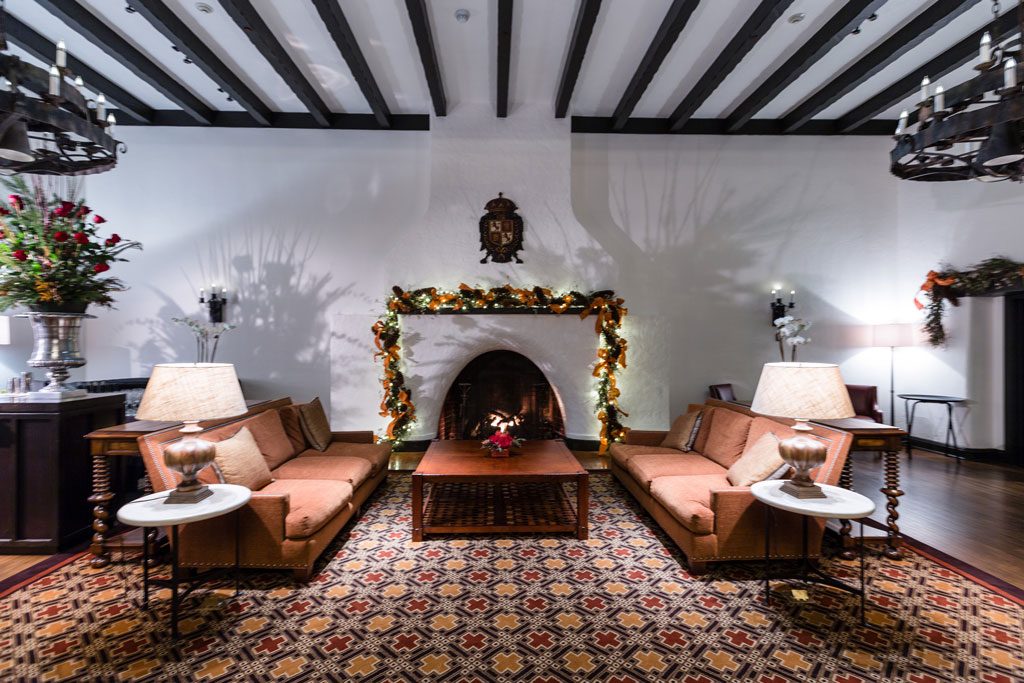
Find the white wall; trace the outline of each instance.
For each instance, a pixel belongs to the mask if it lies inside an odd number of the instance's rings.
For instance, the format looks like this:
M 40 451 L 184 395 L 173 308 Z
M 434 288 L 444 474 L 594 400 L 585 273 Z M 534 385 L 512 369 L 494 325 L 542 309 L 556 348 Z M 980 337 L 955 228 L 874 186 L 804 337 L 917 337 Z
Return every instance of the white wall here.
M 368 382 L 372 369 L 347 367 L 330 350 L 339 338 L 373 341 L 365 322 L 379 313 L 391 285 L 540 284 L 556 288 L 616 288 L 633 315 L 664 316 L 670 359 L 662 373 L 672 415 L 705 396 L 707 383 L 732 381 L 741 397 L 751 397 L 761 363 L 777 359 L 767 294 L 775 281 L 798 291 L 796 313 L 815 322 L 800 359 L 840 362 L 848 382 L 878 384 L 883 398 L 888 392 L 888 351 L 863 346 L 865 325 L 918 319 L 911 298 L 928 270 L 944 260 L 962 266 L 998 252 L 1024 259 L 1024 245 L 1018 233 L 1019 186 L 962 183 L 936 188 L 895 180 L 887 173 L 889 139 L 835 137 L 570 136 L 567 121 L 555 121 L 546 108 L 521 107 L 507 120 L 497 121 L 489 107 L 465 105 L 427 132 L 297 131 L 122 127 L 128 149 L 116 171 L 87 179 L 87 201 L 109 220 L 111 230 L 142 241 L 147 249 L 113 270 L 133 287 L 118 297 L 117 310 L 93 310 L 100 318 L 87 322 L 87 365 L 78 375 L 94 378 L 145 375 L 153 362 L 193 359 L 190 338 L 170 317 L 202 314 L 196 299 L 198 288 L 216 282 L 232 289 L 228 318 L 240 326 L 225 337 L 218 360 L 235 362 L 252 396 L 334 397 L 336 425 L 382 428 L 385 423 L 372 406 L 344 404 L 343 381 Z M 951 346 L 946 350 L 906 349 L 898 352 L 897 390 L 964 393 L 982 402 L 959 417 L 971 446 L 986 447 L 1001 441 L 1001 425 L 971 417 L 999 392 L 992 360 L 1002 352 L 991 343 L 1000 314 L 970 303 L 950 317 Z M 484 204 L 501 190 L 514 199 L 526 221 L 525 265 L 479 265 L 477 222 Z M 0 373 L 23 370 L 32 339 L 25 320 L 17 320 L 13 345 L 0 349 Z M 922 413 L 921 435 L 939 438 L 944 424 Z

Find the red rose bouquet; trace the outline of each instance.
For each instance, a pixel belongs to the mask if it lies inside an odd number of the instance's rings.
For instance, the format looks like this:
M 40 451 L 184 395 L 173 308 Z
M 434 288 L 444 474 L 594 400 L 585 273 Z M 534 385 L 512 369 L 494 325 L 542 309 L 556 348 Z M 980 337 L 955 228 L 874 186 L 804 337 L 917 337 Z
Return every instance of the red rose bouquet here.
M 498 431 L 486 440 L 482 442 L 482 446 L 490 451 L 491 457 L 508 457 L 511 447 L 518 447 L 522 445 L 523 440 L 518 438 L 513 438 L 508 432 L 502 431 Z
M 63 186 L 51 179 L 34 178 L 31 187 L 24 177 L 17 175 L 3 181 L 11 192 L 6 204 L 0 201 L 0 310 L 19 305 L 40 311 L 65 312 L 83 312 L 90 303 L 109 307 L 113 302 L 112 292 L 124 291 L 126 287 L 122 281 L 111 277 L 101 277 L 114 263 L 128 260 L 119 256 L 127 249 L 142 249 L 138 242 L 123 239 L 115 233 L 102 237 L 97 230 L 106 220 L 96 214 L 77 197 L 78 185 L 70 181 Z

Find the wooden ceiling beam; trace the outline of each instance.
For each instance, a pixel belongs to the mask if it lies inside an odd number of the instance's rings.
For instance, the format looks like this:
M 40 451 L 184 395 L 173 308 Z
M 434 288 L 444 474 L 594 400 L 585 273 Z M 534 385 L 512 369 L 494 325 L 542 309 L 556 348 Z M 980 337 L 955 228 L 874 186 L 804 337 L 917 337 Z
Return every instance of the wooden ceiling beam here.
M 496 115 L 500 118 L 507 117 L 508 113 L 511 59 L 511 45 L 513 22 L 513 0 L 498 0 L 497 55 Z
M 281 77 L 320 126 L 329 127 L 331 111 L 297 66 L 260 16 L 249 0 L 219 0 L 220 4 L 228 15 L 246 35 L 261 54 Z
M 613 114 L 613 125 L 615 129 L 622 129 L 651 81 L 674 44 L 678 36 L 685 26 L 699 3 L 699 0 L 674 0 L 626 89 Z
M 581 0 L 576 18 L 568 52 L 563 67 L 555 102 L 555 118 L 564 118 L 567 114 L 572 94 L 574 90 L 601 5 L 601 0 Z
M 1017 7 L 1005 12 L 997 19 L 994 34 L 992 24 L 979 29 L 966 38 L 928 62 L 922 65 L 865 102 L 838 119 L 837 124 L 839 132 L 846 132 L 860 126 L 919 91 L 922 79 L 927 76 L 934 82 L 956 69 L 978 58 L 980 41 L 985 32 L 990 32 L 993 44 L 1006 40 L 1018 32 Z M 916 122 L 916 111 L 911 114 L 912 123 Z
M 97 93 L 103 93 L 106 98 L 117 107 L 119 112 L 141 123 L 151 123 L 153 116 L 153 110 L 126 91 L 69 53 L 67 53 L 67 67 L 75 76 L 80 76 L 87 87 Z M 4 19 L 4 26 L 7 39 L 45 64 L 51 64 L 55 58 L 56 45 L 10 14 L 5 14 Z
M 761 0 L 758 6 L 750 15 L 738 32 L 729 42 L 705 73 L 669 117 L 671 131 L 680 130 L 707 99 L 768 31 L 775 22 L 786 10 L 793 0 Z
M 261 125 L 266 126 L 271 125 L 273 114 L 267 105 L 225 65 L 199 37 L 186 26 L 162 0 L 132 0 L 131 4 L 137 13 L 141 15 L 182 53 L 195 64 L 230 97 L 237 102 Z
M 730 132 L 735 132 L 742 127 L 809 68 L 823 57 L 884 4 L 887 0 L 850 0 L 843 5 L 821 28 L 788 59 L 768 77 L 728 115 Z
M 189 90 L 174 79 L 91 12 L 74 0 L 36 0 L 39 4 L 64 23 L 104 51 L 185 111 L 200 124 L 209 125 L 212 121 L 215 112 Z
M 337 0 L 312 0 L 315 7 L 351 72 L 374 116 L 382 128 L 390 128 L 391 112 L 381 92 L 351 28 Z
M 782 119 L 784 131 L 788 133 L 800 128 L 818 114 L 879 72 L 898 58 L 938 31 L 980 0 L 937 0 L 933 4 L 915 16 L 901 28 L 893 33 L 875 48 L 801 103 Z
M 436 116 L 441 117 L 446 116 L 447 110 L 447 102 L 439 63 L 435 47 L 425 0 L 405 0 L 407 11 L 409 16 L 425 76 Z

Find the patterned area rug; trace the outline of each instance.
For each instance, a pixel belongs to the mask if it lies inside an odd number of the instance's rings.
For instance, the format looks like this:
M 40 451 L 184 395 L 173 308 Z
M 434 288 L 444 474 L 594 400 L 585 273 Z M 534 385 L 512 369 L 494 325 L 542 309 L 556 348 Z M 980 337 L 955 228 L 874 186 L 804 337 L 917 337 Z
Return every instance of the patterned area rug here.
M 284 574 L 245 572 L 239 597 L 227 587 L 185 603 L 179 644 L 171 644 L 166 626 L 167 601 L 157 600 L 151 615 L 138 610 L 140 572 L 127 564 L 94 571 L 82 557 L 0 600 L 0 680 L 349 681 L 614 682 L 685 681 L 690 683 L 820 681 L 851 683 L 873 681 L 1010 683 L 1024 680 L 1024 607 L 914 552 L 901 562 L 870 558 L 867 626 L 861 626 L 855 598 L 826 588 L 812 588 L 809 601 L 796 602 L 787 584 L 775 583 L 771 608 L 764 604 L 757 566 L 730 565 L 698 579 L 687 575 L 673 546 L 609 475 L 592 475 L 591 541 L 578 541 L 568 536 L 442 537 L 415 545 L 410 542 L 410 476 L 394 474 L 359 519 L 325 554 L 315 581 L 303 586 Z M 857 564 L 830 559 L 826 569 L 835 576 L 855 582 Z

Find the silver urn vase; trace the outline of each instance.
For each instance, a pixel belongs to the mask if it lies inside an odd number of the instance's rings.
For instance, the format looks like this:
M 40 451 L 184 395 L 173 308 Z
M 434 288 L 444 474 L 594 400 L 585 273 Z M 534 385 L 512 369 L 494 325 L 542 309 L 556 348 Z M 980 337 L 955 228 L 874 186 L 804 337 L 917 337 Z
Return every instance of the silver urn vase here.
M 96 316 L 79 313 L 33 312 L 19 316 L 29 318 L 33 329 L 34 341 L 33 353 L 28 360 L 29 367 L 47 369 L 48 384 L 39 392 L 33 392 L 32 398 L 47 400 L 61 400 L 84 397 L 86 390 L 72 388 L 65 383 L 70 375 L 70 369 L 83 366 L 87 363 L 80 350 L 80 338 L 82 321 Z

